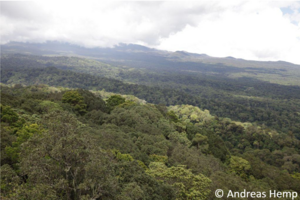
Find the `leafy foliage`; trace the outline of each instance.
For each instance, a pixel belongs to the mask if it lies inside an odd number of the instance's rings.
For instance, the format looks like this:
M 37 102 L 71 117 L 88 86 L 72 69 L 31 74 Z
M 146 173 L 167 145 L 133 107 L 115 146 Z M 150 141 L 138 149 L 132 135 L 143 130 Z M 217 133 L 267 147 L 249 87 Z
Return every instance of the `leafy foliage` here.
M 151 103 L 159 104 L 174 105 L 189 104 L 200 108 L 203 110 L 209 110 L 211 114 L 221 117 L 226 117 L 244 122 L 249 122 L 267 126 L 282 132 L 292 131 L 299 140 L 300 136 L 300 116 L 298 111 L 300 108 L 300 91 L 298 86 L 289 86 L 274 84 L 253 79 L 245 78 L 234 79 L 218 76 L 204 75 L 197 73 L 191 73 L 187 72 L 183 74 L 180 68 L 180 74 L 176 72 L 165 73 L 164 71 L 152 72 L 126 68 L 109 66 L 95 61 L 82 60 L 78 58 L 56 57 L 46 57 L 17 55 L 19 56 L 6 57 L 2 58 L 2 78 L 1 82 L 6 84 L 15 83 L 13 84 L 21 83 L 27 85 L 38 84 L 48 84 L 54 86 L 59 86 L 97 90 L 105 89 L 107 91 L 134 95 Z M 196 71 L 202 67 L 192 63 L 188 63 L 191 68 Z M 130 84 L 124 83 L 119 80 L 124 80 L 127 82 L 138 84 Z M 195 112 L 189 120 L 195 120 Z M 224 66 L 219 69 L 230 69 Z M 29 102 L 27 108 L 32 109 Z M 206 71 L 208 66 L 203 66 Z M 66 69 L 76 72 L 65 71 Z M 109 79 L 113 77 L 118 80 Z
M 176 199 L 206 199 L 210 192 L 209 188 L 211 181 L 210 179 L 201 174 L 195 176 L 191 171 L 187 170 L 184 166 L 180 166 L 168 168 L 161 162 L 153 162 L 149 164 L 149 169 L 148 173 L 153 176 L 162 181 L 166 182 L 176 188 Z
M 6 150 L 6 152 L 12 161 L 17 162 L 19 161 L 19 158 L 21 150 L 21 145 L 27 141 L 30 138 L 37 134 L 37 135 L 41 134 L 42 131 L 40 127 L 36 124 L 32 124 L 28 126 L 24 125 L 21 129 L 17 131 L 16 136 L 17 134 L 16 141 L 14 142 L 12 142 L 12 146 L 8 146 L 5 150 Z
M 77 92 L 79 91 L 68 91 L 64 93 L 62 97 L 62 101 L 63 103 L 67 103 L 73 106 L 76 111 L 81 114 L 85 114 L 86 112 L 86 104 L 84 104 L 84 98 Z
M 0 117 L 2 122 L 5 122 L 11 124 L 17 122 L 19 118 L 17 114 L 12 110 L 10 106 L 3 106 L 1 103 L 1 107 L 0 109 L 1 109 L 0 113 L 1 111 L 1 115 Z
M 114 109 L 115 107 L 121 104 L 125 103 L 125 98 L 124 98 L 119 95 L 113 95 L 108 99 L 106 101 L 107 105 L 110 110 Z
M 20 86 L 14 87 L 1 86 L 1 116 L 9 116 L 1 121 L 1 172 L 6 175 L 1 177 L 2 198 L 19 199 L 165 199 L 215 199 L 214 190 L 219 189 L 241 191 L 245 189 L 250 191 L 287 190 L 299 191 L 300 182 L 298 175 L 300 171 L 299 148 L 299 141 L 292 132 L 280 132 L 265 126 L 260 126 L 254 123 L 244 123 L 211 115 L 209 111 L 190 105 L 179 105 L 167 107 L 163 104 L 155 105 L 139 101 L 129 101 L 117 96 L 123 103 L 118 102 L 110 112 L 107 102 L 96 92 L 80 89 L 55 88 L 44 85 L 32 86 Z M 75 109 L 77 104 L 85 112 Z

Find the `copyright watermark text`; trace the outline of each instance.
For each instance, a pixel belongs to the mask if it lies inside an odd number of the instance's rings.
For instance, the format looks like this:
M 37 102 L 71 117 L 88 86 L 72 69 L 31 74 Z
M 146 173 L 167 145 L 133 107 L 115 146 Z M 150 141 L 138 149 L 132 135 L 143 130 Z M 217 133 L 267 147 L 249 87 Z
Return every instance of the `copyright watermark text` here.
M 224 198 L 222 197 L 231 198 L 271 198 L 275 198 L 273 199 L 280 198 L 289 198 L 293 200 L 298 197 L 298 193 L 296 192 L 288 191 L 280 192 L 282 191 L 271 190 L 268 192 L 261 192 L 247 191 L 245 190 L 241 192 L 235 192 L 231 190 L 229 190 L 227 194 L 224 194 L 224 192 L 222 189 L 219 189 L 215 190 L 215 196 L 218 198 Z

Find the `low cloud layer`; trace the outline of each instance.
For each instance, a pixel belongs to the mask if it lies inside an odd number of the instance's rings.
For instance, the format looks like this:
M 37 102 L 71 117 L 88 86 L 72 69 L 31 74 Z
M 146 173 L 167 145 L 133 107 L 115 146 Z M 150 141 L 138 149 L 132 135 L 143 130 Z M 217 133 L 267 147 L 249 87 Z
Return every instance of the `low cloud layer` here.
M 111 47 L 120 43 L 134 43 L 156 48 L 174 51 L 181 50 L 198 53 L 205 53 L 209 55 L 221 57 L 230 56 L 247 59 L 260 60 L 283 60 L 300 64 L 300 2 L 261 2 L 239 1 L 233 2 L 211 1 L 189 2 L 102 2 L 98 1 L 88 3 L 75 1 L 48 2 L 1 2 L 1 11 L 0 18 L 1 30 L 0 35 L 2 44 L 12 41 L 27 42 L 44 42 L 48 40 L 54 40 L 71 43 L 87 47 Z

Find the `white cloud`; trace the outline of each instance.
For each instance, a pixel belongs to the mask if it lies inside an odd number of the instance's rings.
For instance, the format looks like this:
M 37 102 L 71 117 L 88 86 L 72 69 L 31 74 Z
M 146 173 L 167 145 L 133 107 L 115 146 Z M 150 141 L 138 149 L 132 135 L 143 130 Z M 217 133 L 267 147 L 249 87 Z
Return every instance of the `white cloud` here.
M 0 35 L 2 44 L 10 41 L 33 42 L 44 42 L 48 40 L 55 40 L 72 43 L 88 47 L 102 46 L 111 46 L 121 43 L 137 43 L 168 50 L 183 50 L 198 53 L 205 53 L 212 56 L 231 56 L 248 59 L 261 60 L 284 60 L 300 64 L 300 31 L 299 2 L 275 1 L 231 1 L 165 2 L 124 2 L 76 1 L 42 2 L 1 2 L 1 11 L 0 18 L 1 30 Z M 279 8 L 288 7 L 294 12 L 283 14 Z
M 300 19 L 297 25 L 293 24 L 290 19 L 287 19 L 282 13 L 279 7 L 272 6 L 267 4 L 263 7 L 259 4 L 255 2 L 253 3 L 246 3 L 239 7 L 239 11 L 234 11 L 230 9 L 218 14 L 217 18 L 209 17 L 204 18 L 194 27 L 188 26 L 183 30 L 167 38 L 162 38 L 159 47 L 160 48 L 171 50 L 186 50 L 194 52 L 203 53 L 220 57 L 230 56 L 247 59 L 260 60 L 284 60 L 300 64 Z

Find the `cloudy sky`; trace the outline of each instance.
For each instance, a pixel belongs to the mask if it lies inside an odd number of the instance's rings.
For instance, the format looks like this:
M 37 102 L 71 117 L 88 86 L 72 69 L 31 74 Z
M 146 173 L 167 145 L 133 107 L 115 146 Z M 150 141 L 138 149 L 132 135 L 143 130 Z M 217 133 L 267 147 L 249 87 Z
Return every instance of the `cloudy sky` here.
M 294 1 L 195 1 L 191 2 L 183 1 L 146 1 L 128 2 L 112 1 L 108 2 L 96 1 L 60 1 L 10 2 L 1 2 L 0 25 L 1 45 L 11 41 L 28 42 L 44 42 L 48 40 L 66 42 L 88 47 L 111 47 L 120 43 L 132 43 L 144 45 L 149 47 L 172 51 L 181 50 L 197 53 L 204 53 L 212 56 L 221 57 L 230 56 L 254 60 L 282 60 L 300 64 L 300 2 Z

